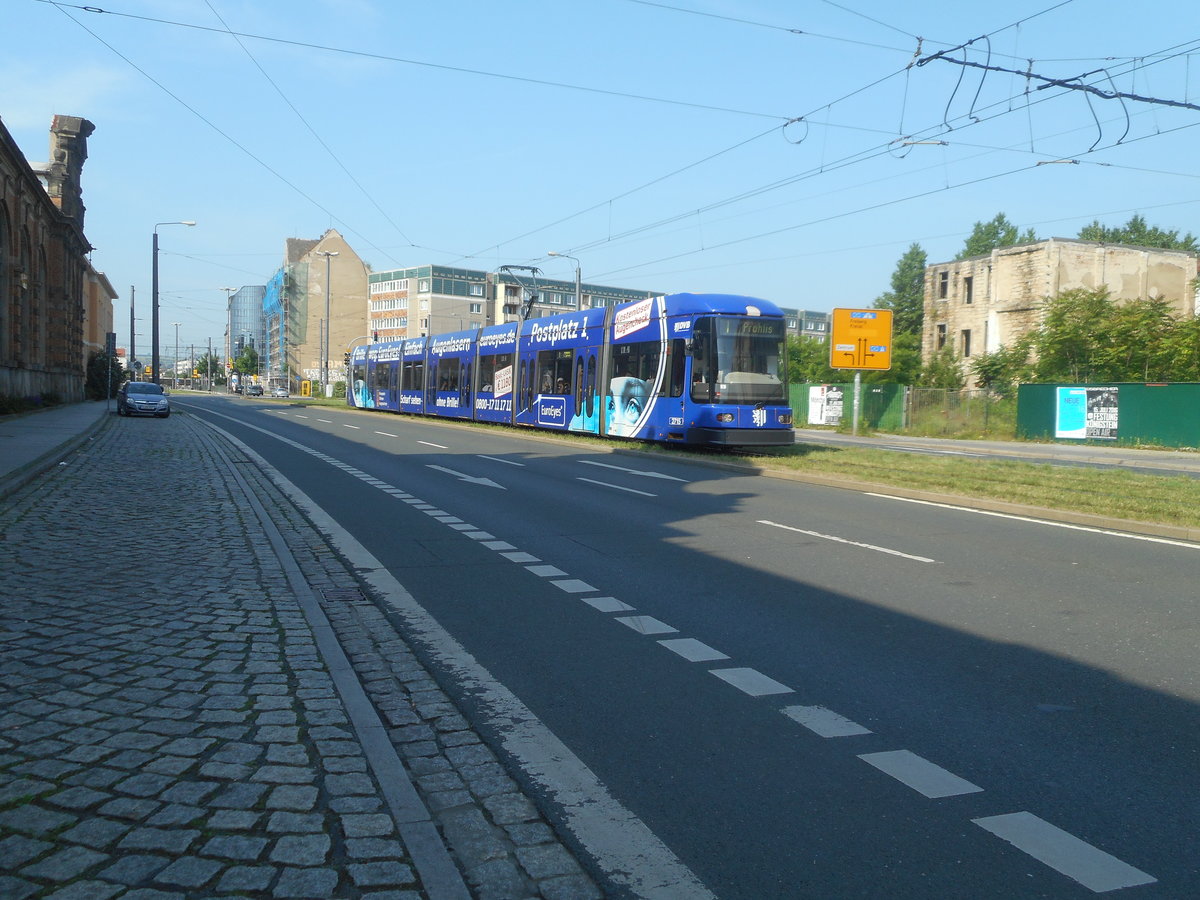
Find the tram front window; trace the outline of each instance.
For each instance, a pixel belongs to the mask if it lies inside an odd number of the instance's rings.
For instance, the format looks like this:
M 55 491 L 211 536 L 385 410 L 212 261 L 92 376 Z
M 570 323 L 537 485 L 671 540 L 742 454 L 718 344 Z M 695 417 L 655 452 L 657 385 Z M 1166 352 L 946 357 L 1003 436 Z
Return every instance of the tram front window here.
M 694 333 L 692 398 L 699 401 L 729 404 L 786 403 L 786 387 L 783 375 L 784 345 L 784 325 L 783 321 L 748 318 L 713 317 L 697 321 Z

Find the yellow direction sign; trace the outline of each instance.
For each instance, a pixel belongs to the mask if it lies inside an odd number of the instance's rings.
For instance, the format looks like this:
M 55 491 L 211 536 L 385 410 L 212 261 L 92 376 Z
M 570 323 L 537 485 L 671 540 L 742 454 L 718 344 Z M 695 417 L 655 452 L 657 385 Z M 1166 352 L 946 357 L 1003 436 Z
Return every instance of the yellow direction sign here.
M 888 370 L 891 366 L 892 332 L 892 311 L 885 309 L 853 309 L 837 308 L 832 311 L 830 366 L 834 368 Z

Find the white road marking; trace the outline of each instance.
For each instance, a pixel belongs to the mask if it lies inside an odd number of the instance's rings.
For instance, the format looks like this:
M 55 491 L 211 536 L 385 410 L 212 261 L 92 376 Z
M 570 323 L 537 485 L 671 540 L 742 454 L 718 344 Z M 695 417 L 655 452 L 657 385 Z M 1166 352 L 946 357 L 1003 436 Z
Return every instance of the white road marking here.
M 540 577 L 556 577 L 565 576 L 567 573 L 557 567 L 550 565 L 532 565 L 526 567 L 528 571 Z
M 455 530 L 462 531 L 472 530 L 477 527 L 468 523 L 454 523 L 448 522 L 449 526 L 450 527 Z
M 566 579 L 562 580 L 552 581 L 551 584 L 568 593 L 586 593 L 595 591 L 596 588 L 581 580 L 575 579 Z
M 1192 550 L 1200 550 L 1200 543 L 1189 542 L 1081 525 L 1053 521 L 989 510 L 976 509 L 943 503 L 869 492 L 864 492 L 866 496 L 930 506 L 957 511 L 1065 529 L 1098 534 L 1115 537 L 1179 547 Z
M 898 750 L 864 754 L 860 754 L 859 758 L 929 798 L 939 798 L 983 791 L 981 787 L 977 786 L 907 750 Z
M 501 555 L 515 563 L 532 563 L 541 562 L 540 558 L 526 552 L 517 551 L 501 553 Z
M 295 417 L 297 418 L 304 419 L 308 419 L 309 417 L 305 415 L 301 414 L 296 414 Z
M 520 467 L 525 467 L 525 464 L 520 462 L 482 455 L 477 455 L 482 459 Z
M 438 465 L 428 464 L 426 467 L 452 475 L 463 481 L 480 485 L 493 487 L 506 490 L 503 486 L 489 479 L 481 477 L 474 477 L 462 472 Z
M 448 449 L 447 446 L 429 442 L 425 441 L 418 440 L 416 443 L 440 449 Z
M 934 559 L 909 554 L 896 550 L 875 545 L 859 542 L 836 536 L 786 525 L 766 520 L 758 520 L 758 524 L 766 525 L 831 541 L 849 545 L 925 563 L 937 563 Z
M 731 658 L 694 638 L 683 638 L 681 639 L 666 639 L 657 641 L 661 645 L 691 662 L 713 661 Z
M 484 541 L 487 540 L 492 540 L 496 537 L 487 531 L 477 531 L 466 533 L 466 536 L 474 540 Z
M 498 681 L 437 622 L 372 554 L 320 507 L 243 442 L 227 432 L 220 432 L 256 462 L 346 556 L 367 582 L 402 617 L 417 640 L 427 646 L 435 661 L 478 702 L 478 721 L 493 728 L 503 748 L 562 813 L 566 829 L 575 836 L 600 869 L 631 895 L 652 900 L 715 900 L 715 896 L 642 821 L 615 799 L 596 775 L 507 688 Z M 254 429 L 273 437 L 278 437 L 262 429 Z
M 613 597 L 596 597 L 594 598 L 584 598 L 584 602 L 590 605 L 601 612 L 615 612 L 630 611 L 635 608 Z
M 499 540 L 493 540 L 491 541 L 484 541 L 483 545 L 493 550 L 500 551 L 514 550 L 518 548 L 507 542 Z
M 638 615 L 640 616 L 616 617 L 617 621 L 638 632 L 646 635 L 668 633 L 675 633 L 679 630 L 652 617 Z
M 373 432 L 378 435 L 396 438 L 398 437 L 398 435 L 390 433 L 378 431 Z
M 612 488 L 648 497 L 656 497 L 658 495 L 618 485 L 581 477 L 577 477 L 578 480 L 598 485 Z
M 824 707 L 818 706 L 791 706 L 781 710 L 785 715 L 822 737 L 828 738 L 870 734 L 870 730 Z
M 342 423 L 344 428 L 345 427 L 356 430 L 360 430 L 360 426 L 348 424 L 346 423 Z
M 322 423 L 329 424 L 333 424 L 331 420 L 319 419 L 318 417 L 317 421 Z
M 687 480 L 652 471 L 638 470 L 622 466 L 590 460 L 580 460 L 579 463 L 616 470 L 639 476 L 656 478 L 684 483 L 689 483 Z
M 1095 892 L 1103 892 L 1157 882 L 1156 878 L 1127 864 L 1026 811 L 1009 814 L 973 819 L 974 823 L 1056 870 Z
M 774 680 L 751 668 L 710 669 L 709 672 L 747 694 L 755 697 L 775 694 L 794 693 L 793 689 Z

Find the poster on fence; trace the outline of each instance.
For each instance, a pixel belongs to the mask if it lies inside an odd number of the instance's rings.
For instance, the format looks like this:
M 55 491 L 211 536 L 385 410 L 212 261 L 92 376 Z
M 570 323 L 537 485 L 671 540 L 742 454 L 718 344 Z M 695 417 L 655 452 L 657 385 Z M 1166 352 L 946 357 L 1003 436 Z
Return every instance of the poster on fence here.
M 844 389 L 839 386 L 820 385 L 809 387 L 808 425 L 839 425 L 843 414 Z
M 1118 387 L 1058 387 L 1057 392 L 1055 438 L 1116 440 L 1118 436 Z

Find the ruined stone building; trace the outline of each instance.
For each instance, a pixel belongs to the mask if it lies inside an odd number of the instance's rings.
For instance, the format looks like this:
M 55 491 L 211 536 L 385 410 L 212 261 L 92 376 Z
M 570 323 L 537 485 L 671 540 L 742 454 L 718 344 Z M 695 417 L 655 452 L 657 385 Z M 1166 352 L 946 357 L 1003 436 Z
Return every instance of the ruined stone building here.
M 87 255 L 91 248 L 85 237 L 81 177 L 93 124 L 79 117 L 55 116 L 50 131 L 50 161 L 29 164 L 6 128 L 0 122 L 0 395 L 28 398 L 53 394 L 67 402 L 83 400 L 86 359 L 91 351 L 103 349 L 105 334 L 112 330 L 112 301 L 116 295 L 106 277 L 93 269 Z
M 1073 289 L 1107 289 L 1114 302 L 1141 298 L 1166 300 L 1180 316 L 1197 314 L 1197 278 L 1200 273 L 1200 257 L 1195 253 L 1056 238 L 1035 243 L 998 249 L 989 255 L 930 265 L 925 270 L 922 358 L 925 363 L 948 345 L 960 358 L 969 386 L 973 386 L 969 372 L 971 358 L 1009 345 L 1041 324 L 1045 299 Z

